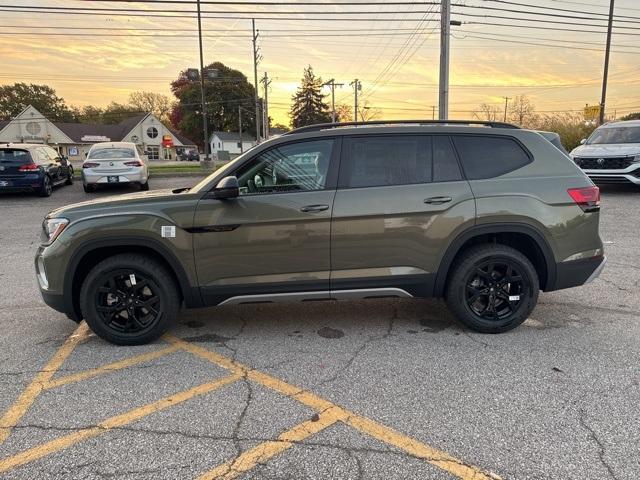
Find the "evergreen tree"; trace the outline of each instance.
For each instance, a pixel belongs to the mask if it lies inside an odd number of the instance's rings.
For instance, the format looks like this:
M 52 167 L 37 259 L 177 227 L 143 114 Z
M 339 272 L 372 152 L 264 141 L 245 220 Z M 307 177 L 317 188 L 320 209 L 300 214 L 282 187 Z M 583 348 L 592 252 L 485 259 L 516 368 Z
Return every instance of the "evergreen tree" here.
M 322 81 L 320 77 L 315 77 L 312 67 L 309 66 L 304 69 L 304 73 L 301 84 L 296 93 L 292 98 L 293 102 L 290 113 L 292 127 L 296 128 L 317 123 L 331 122 L 331 114 L 328 106 L 324 101 L 325 95 L 322 94 Z

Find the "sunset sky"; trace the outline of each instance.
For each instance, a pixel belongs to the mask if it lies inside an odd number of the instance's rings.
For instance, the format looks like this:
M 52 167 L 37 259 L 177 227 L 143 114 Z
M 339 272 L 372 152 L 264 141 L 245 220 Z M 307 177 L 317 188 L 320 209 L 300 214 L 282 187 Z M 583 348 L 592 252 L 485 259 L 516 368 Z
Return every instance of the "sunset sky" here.
M 273 81 L 269 92 L 270 114 L 276 122 L 289 123 L 287 112 L 304 67 L 309 63 L 324 80 L 334 78 L 345 86 L 336 91 L 337 102 L 352 105 L 354 92 L 348 84 L 358 77 L 362 83 L 361 99 L 381 113 L 381 118 L 431 118 L 433 105 L 437 105 L 439 42 L 438 6 L 429 4 L 340 6 L 327 1 L 327 5 L 305 6 L 203 5 L 203 11 L 209 16 L 247 17 L 243 18 L 205 18 L 205 63 L 220 61 L 243 72 L 253 81 L 250 16 L 287 19 L 256 19 L 262 58 L 258 75 L 268 72 Z M 197 24 L 195 18 L 177 18 L 195 11 L 194 3 L 128 3 L 69 0 L 5 0 L 0 6 L 0 57 L 2 61 L 0 83 L 24 82 L 49 84 L 71 105 L 105 105 L 112 101 L 125 103 L 131 91 L 146 90 L 170 94 L 169 83 L 184 68 L 198 66 Z M 599 103 L 606 33 L 607 0 L 518 0 L 510 1 L 454 0 L 452 19 L 463 21 L 462 26 L 452 27 L 450 117 L 470 119 L 481 102 L 503 107 L 505 96 L 528 95 L 539 112 L 581 111 L 585 104 Z M 617 0 L 609 83 L 607 113 L 620 115 L 640 110 L 640 3 L 636 0 Z M 126 14 L 90 15 L 7 11 L 15 5 L 124 9 Z M 275 12 L 370 12 L 362 15 L 344 15 L 332 22 L 318 19 L 337 15 L 274 13 Z M 517 11 L 536 12 L 558 16 L 526 15 L 527 21 L 494 17 L 526 17 Z M 244 10 L 265 13 L 237 14 Z M 586 30 L 582 32 L 556 30 Z

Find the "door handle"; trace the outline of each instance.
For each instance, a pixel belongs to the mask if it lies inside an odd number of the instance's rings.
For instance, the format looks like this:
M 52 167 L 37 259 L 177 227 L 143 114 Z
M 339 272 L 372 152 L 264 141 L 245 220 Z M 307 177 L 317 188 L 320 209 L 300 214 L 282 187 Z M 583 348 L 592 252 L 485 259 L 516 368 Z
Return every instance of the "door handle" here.
M 434 197 L 430 197 L 424 200 L 424 203 L 436 205 L 441 205 L 439 204 L 447 203 L 452 201 L 452 198 L 448 196 L 436 196 Z
M 309 213 L 313 213 L 325 211 L 329 209 L 329 205 L 310 205 L 300 208 L 301 213 L 302 212 Z

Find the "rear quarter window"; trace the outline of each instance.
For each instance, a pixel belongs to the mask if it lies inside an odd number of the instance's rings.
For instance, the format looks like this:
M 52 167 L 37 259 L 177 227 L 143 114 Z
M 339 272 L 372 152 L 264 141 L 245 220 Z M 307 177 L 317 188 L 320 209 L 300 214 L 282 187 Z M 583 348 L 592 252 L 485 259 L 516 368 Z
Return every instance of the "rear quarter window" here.
M 533 161 L 530 155 L 515 139 L 508 137 L 477 135 L 454 135 L 452 138 L 461 161 L 467 179 L 472 180 L 494 178 L 516 170 L 525 166 Z

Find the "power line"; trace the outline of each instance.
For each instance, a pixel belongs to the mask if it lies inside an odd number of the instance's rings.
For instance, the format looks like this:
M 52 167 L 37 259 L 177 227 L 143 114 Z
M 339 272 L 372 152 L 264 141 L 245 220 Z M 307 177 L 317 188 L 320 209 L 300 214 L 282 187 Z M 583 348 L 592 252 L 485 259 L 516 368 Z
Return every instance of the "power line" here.
M 483 0 L 486 2 L 491 2 L 511 5 L 542 9 L 549 11 L 558 11 L 571 13 L 586 14 L 598 16 L 608 17 L 608 13 L 600 12 L 595 12 L 580 10 L 571 9 L 567 9 L 555 7 L 544 6 L 527 3 L 503 0 Z M 616 14 L 613 19 L 619 18 L 623 18 L 636 19 L 637 21 L 637 16 L 629 16 Z M 594 5 L 592 4 L 585 4 L 581 3 L 581 6 L 588 5 Z M 573 2 L 564 2 L 567 3 L 575 3 Z

